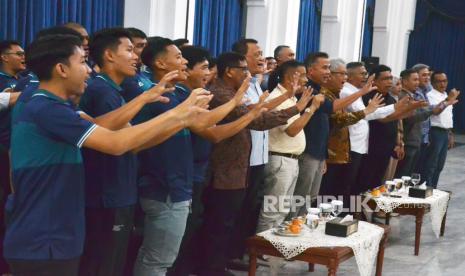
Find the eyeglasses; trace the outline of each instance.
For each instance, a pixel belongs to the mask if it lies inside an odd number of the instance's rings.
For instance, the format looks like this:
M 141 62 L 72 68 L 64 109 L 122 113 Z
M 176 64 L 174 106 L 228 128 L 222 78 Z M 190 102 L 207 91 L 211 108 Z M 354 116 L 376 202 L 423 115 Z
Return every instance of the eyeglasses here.
M 233 68 L 242 69 L 243 72 L 246 73 L 249 71 L 248 67 L 246 66 L 230 66 L 230 68 Z
M 346 72 L 331 71 L 332 74 L 340 74 L 346 76 L 349 74 Z
M 25 52 L 23 51 L 19 51 L 15 52 L 7 52 L 3 54 L 10 55 L 16 55 L 22 57 L 26 56 L 25 55 Z

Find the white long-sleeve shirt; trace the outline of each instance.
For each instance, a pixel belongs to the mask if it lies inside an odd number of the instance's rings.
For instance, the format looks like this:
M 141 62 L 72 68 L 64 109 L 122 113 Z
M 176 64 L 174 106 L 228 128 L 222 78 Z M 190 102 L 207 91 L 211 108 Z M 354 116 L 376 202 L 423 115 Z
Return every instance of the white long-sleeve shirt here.
M 360 154 L 367 154 L 368 152 L 369 126 L 368 121 L 373 120 L 385 118 L 391 114 L 395 111 L 394 105 L 387 105 L 389 106 L 380 107 L 374 112 L 368 115 L 363 119 L 359 121 L 355 124 L 349 126 L 350 142 L 351 150 Z M 346 82 L 343 88 L 340 93 L 340 98 L 344 98 L 349 96 L 355 93 L 360 90 L 360 89 L 351 84 Z M 366 107 L 361 97 L 360 97 L 346 108 L 348 112 L 352 112 L 364 110 Z

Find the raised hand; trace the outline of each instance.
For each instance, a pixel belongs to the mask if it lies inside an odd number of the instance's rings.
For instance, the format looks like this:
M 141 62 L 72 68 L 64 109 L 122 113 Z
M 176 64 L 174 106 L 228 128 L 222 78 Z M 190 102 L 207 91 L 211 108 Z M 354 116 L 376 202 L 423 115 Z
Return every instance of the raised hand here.
M 244 96 L 250 85 L 251 77 L 249 74 L 244 80 L 234 96 L 233 99 L 235 102 L 237 107 L 238 106 L 244 104 Z
M 364 92 L 363 93 L 364 96 L 372 91 L 377 90 L 377 87 L 372 85 L 374 84 L 373 83 L 375 75 L 373 73 L 368 79 L 366 83 L 360 91 Z
M 268 92 L 264 92 L 259 98 L 259 102 L 256 104 L 255 103 L 254 107 L 248 112 L 253 115 L 254 119 L 255 118 L 259 117 L 262 113 L 267 111 L 268 109 L 264 107 L 266 99 L 268 98 L 269 94 Z
M 383 96 L 381 94 L 377 93 L 369 102 L 369 103 L 365 109 L 364 111 L 365 115 L 366 115 L 370 114 L 374 112 L 380 107 L 384 106 L 384 104 L 382 103 L 384 100 Z
M 176 78 L 179 74 L 178 70 L 177 70 L 169 72 L 165 75 L 164 76 L 157 85 L 151 88 L 144 93 L 142 94 L 145 98 L 146 96 L 146 102 L 148 103 L 155 102 L 159 101 L 165 103 L 169 102 L 169 98 L 162 96 L 165 93 L 174 91 L 175 87 L 167 87 L 169 86 L 171 81 Z
M 186 100 L 175 108 L 180 111 L 180 118 L 184 123 L 186 127 L 190 126 L 197 120 L 197 116 L 202 113 L 208 112 L 208 104 L 213 97 L 210 92 L 204 89 L 198 88 L 200 89 L 194 89 Z
M 321 105 L 325 100 L 325 96 L 323 94 L 320 94 L 313 96 L 311 107 L 312 106 L 314 110 L 315 112 Z M 313 88 L 311 88 L 311 89 L 313 93 Z
M 292 89 L 287 91 L 287 96 L 290 98 L 294 97 L 296 94 L 300 94 L 304 92 L 304 90 L 300 88 L 299 82 L 300 74 L 299 72 L 295 72 L 293 75 L 292 80 Z
M 313 89 L 309 87 L 307 88 L 305 88 L 300 99 L 297 103 L 296 106 L 300 113 L 301 112 L 307 107 L 307 106 L 310 101 L 313 97 L 312 92 L 313 94 Z
M 448 93 L 447 102 L 448 105 L 453 105 L 457 103 L 458 101 L 457 99 L 460 94 L 460 91 L 454 88 Z

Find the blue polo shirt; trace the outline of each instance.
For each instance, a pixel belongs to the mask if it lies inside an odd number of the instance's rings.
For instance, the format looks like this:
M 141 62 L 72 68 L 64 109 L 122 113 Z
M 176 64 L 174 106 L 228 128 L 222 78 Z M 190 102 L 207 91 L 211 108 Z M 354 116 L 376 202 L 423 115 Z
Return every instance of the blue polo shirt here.
M 162 143 L 149 149 L 142 151 L 138 154 L 139 162 L 139 183 L 140 197 L 166 202 L 169 195 L 171 202 L 177 202 L 191 200 L 192 196 L 193 170 L 193 155 L 190 131 L 187 129 L 183 129 Z M 164 94 L 171 100 L 167 103 L 154 102 L 145 106 L 134 119 L 134 123 L 142 123 L 174 108 L 182 102 L 177 92 Z M 180 89 L 176 86 L 176 90 Z
M 200 136 L 195 134 L 191 134 L 192 147 L 193 151 L 194 163 L 193 179 L 194 183 L 204 183 L 208 167 L 210 154 L 212 149 L 212 143 L 206 139 Z M 187 87 L 181 84 L 177 84 L 175 92 L 179 98 L 183 101 L 190 95 L 191 90 Z
M 10 142 L 11 114 L 10 115 L 11 108 L 7 108 L 0 111 L 0 152 L 7 152 L 10 146 Z M 18 81 L 15 77 L 1 71 L 0 72 L 0 93 L 6 93 L 2 91 L 8 88 L 12 88 L 14 89 Z
M 149 77 L 148 79 L 145 74 L 144 74 L 140 71 L 138 71 L 134 77 L 130 77 L 126 78 L 125 79 L 120 85 L 123 90 L 121 94 L 127 103 L 128 102 L 135 98 L 145 91 L 149 89 L 153 86 L 151 81 Z
M 0 92 L 6 88 L 12 88 L 16 91 L 20 91 L 23 92 L 17 100 L 16 104 L 13 107 L 0 111 L 0 147 L 7 151 L 10 147 L 11 123 L 14 117 L 14 112 L 18 105 L 22 105 L 22 100 L 27 96 L 22 94 L 27 90 L 35 91 L 38 87 L 39 82 L 35 74 L 31 73 L 23 75 L 18 79 L 17 79 L 2 72 L 0 72 Z
M 134 205 L 137 201 L 137 168 L 136 155 L 130 152 L 124 154 L 120 156 L 114 156 L 106 154 L 89 149 L 84 149 L 83 153 L 86 176 L 86 207 L 100 207 L 111 208 L 124 207 Z M 80 107 L 84 112 L 93 117 L 97 117 L 112 111 L 121 107 L 125 102 L 120 93 L 123 90 L 105 74 L 98 74 L 87 88 L 80 101 Z
M 14 89 L 22 92 L 18 98 L 17 101 L 12 110 L 11 117 L 11 122 L 14 124 L 17 119 L 19 114 L 21 113 L 23 109 L 25 104 L 29 101 L 34 93 L 36 93 L 40 83 L 37 77 L 34 73 L 30 72 L 30 73 L 24 76 L 18 80 L 18 84 Z
M 321 161 L 327 159 L 327 148 L 330 128 L 329 117 L 333 112 L 333 102 L 325 97 L 325 100 L 318 109 L 313 115 L 309 122 L 304 128 L 306 139 L 306 145 L 305 152 L 309 154 L 314 158 Z M 318 94 L 321 88 L 318 84 L 315 83 L 310 80 L 307 85 L 313 87 L 314 91 L 314 94 Z
M 80 148 L 92 132 L 97 126 L 80 118 L 72 106 L 62 99 L 44 90 L 40 90 L 27 102 L 12 129 L 12 146 L 11 150 L 12 176 L 15 191 L 12 200 L 11 216 L 6 231 L 4 243 L 4 255 L 7 259 L 30 260 L 57 260 L 74 258 L 80 256 L 83 250 L 85 224 L 84 211 L 84 171 Z

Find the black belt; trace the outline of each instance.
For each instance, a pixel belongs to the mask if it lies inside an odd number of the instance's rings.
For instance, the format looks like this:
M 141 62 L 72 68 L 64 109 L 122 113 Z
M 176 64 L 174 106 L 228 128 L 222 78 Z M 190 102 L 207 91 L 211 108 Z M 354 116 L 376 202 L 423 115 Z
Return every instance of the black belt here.
M 270 151 L 269 152 L 270 155 L 274 155 L 286 157 L 294 159 L 301 159 L 299 158 L 303 155 L 299 154 L 300 155 L 296 154 L 282 153 Z

